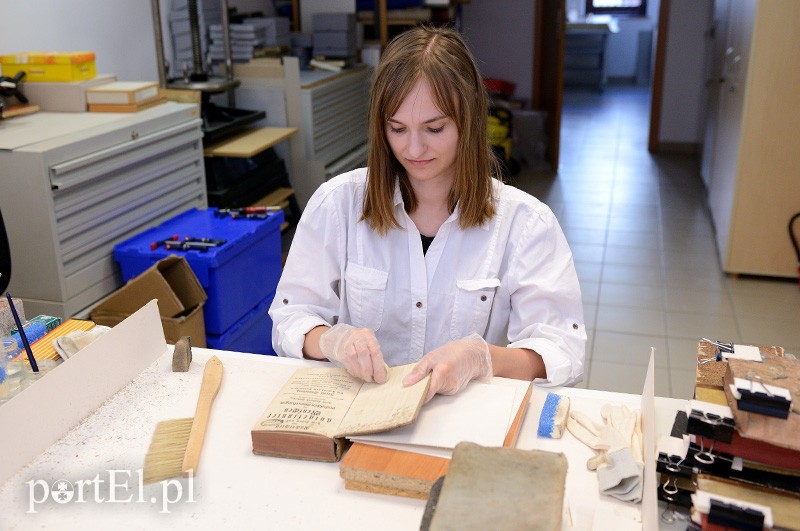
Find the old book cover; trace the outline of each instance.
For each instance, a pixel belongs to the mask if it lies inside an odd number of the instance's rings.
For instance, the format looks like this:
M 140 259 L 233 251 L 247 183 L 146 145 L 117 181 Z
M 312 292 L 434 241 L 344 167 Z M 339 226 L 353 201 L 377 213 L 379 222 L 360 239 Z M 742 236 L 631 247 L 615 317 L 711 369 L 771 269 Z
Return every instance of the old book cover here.
M 421 529 L 443 530 L 528 529 L 532 530 L 555 531 L 561 530 L 561 524 L 567 467 L 567 460 L 565 454 L 536 450 L 523 450 L 511 448 L 489 448 L 466 442 L 457 445 L 437 499 L 429 498 L 429 503 L 435 503 L 435 508 L 425 513 L 433 513 L 429 523 L 423 520 Z
M 157 98 L 136 104 L 88 104 L 88 112 L 106 112 L 129 113 L 138 112 L 164 103 L 168 100 L 164 97 L 157 97 Z
M 251 431 L 254 454 L 334 462 L 341 457 L 345 436 L 360 435 L 385 431 L 413 423 L 417 417 L 429 385 L 429 376 L 411 387 L 403 387 L 402 380 L 416 364 L 410 364 L 390 368 L 388 380 L 385 384 L 366 383 L 352 377 L 342 368 L 304 368 L 296 371 L 265 410 Z
M 118 81 L 109 83 L 89 88 L 86 91 L 86 100 L 87 104 L 107 104 L 126 105 L 139 104 L 157 98 L 159 94 L 158 82 Z
M 743 438 L 759 440 L 773 445 L 800 451 L 800 406 L 797 401 L 800 397 L 800 361 L 783 357 L 771 357 L 762 362 L 732 359 L 728 361 L 724 381 L 724 391 L 733 414 L 737 430 Z M 793 399 L 788 417 L 784 419 L 741 410 L 738 406 L 738 401 L 731 387 L 737 378 L 751 383 L 757 391 L 763 384 L 788 389 Z
M 723 379 L 727 365 L 727 360 L 715 361 L 716 355 L 716 347 L 712 344 L 705 341 L 699 341 L 697 349 L 696 384 L 696 389 L 703 389 L 722 390 L 723 383 Z M 764 358 L 777 357 L 784 357 L 784 348 L 779 346 L 758 345 L 759 350 Z M 713 400 L 709 400 L 704 396 L 702 399 L 714 403 L 718 403 Z M 699 395 L 695 397 L 701 399 Z

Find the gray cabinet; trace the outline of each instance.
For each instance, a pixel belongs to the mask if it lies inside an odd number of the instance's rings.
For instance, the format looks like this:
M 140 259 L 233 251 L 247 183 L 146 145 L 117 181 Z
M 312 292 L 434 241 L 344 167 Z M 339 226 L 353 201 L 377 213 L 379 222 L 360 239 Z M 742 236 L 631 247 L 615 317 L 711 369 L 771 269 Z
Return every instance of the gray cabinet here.
M 112 252 L 115 244 L 192 207 L 205 208 L 207 204 L 203 159 L 201 123 L 197 107 L 189 104 L 167 103 L 135 114 L 75 113 L 38 113 L 18 122 L 10 121 L 0 126 L 0 203 L 9 233 L 12 261 L 10 292 L 23 299 L 28 315 L 45 314 L 67 317 L 74 316 L 115 290 L 122 282 Z
M 316 189 L 330 177 L 365 164 L 367 156 L 367 116 L 372 68 L 365 66 L 356 66 L 337 73 L 322 71 L 300 71 L 298 58 L 288 56 L 281 59 L 256 59 L 246 64 L 234 64 L 234 75 L 241 83 L 236 89 L 236 103 L 243 108 L 266 111 L 266 118 L 255 125 L 278 127 L 293 127 L 298 129 L 298 134 L 288 139 L 287 146 L 277 146 L 276 151 L 288 161 L 291 184 L 300 206 L 304 207 Z

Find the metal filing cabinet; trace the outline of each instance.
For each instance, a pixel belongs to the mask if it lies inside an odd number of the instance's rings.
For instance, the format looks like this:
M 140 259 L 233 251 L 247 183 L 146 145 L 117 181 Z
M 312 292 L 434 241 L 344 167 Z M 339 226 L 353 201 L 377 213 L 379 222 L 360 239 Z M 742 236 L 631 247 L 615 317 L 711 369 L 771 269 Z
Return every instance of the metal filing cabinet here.
M 24 300 L 27 315 L 45 314 L 66 317 L 77 315 L 122 285 L 122 279 L 112 253 L 115 244 L 192 207 L 205 208 L 207 204 L 203 159 L 201 121 L 197 106 L 169 102 L 134 114 L 102 113 L 39 113 L 0 124 L 0 204 L 9 234 L 12 262 L 10 292 Z

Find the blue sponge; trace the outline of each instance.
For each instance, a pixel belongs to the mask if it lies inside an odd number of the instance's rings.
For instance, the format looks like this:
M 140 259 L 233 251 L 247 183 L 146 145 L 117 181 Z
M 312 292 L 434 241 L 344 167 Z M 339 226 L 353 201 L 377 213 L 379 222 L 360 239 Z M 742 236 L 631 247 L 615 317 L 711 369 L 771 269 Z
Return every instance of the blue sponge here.
M 548 393 L 541 412 L 537 433 L 541 437 L 557 439 L 561 437 L 566 429 L 566 425 L 569 413 L 570 402 L 568 397 L 549 392 Z

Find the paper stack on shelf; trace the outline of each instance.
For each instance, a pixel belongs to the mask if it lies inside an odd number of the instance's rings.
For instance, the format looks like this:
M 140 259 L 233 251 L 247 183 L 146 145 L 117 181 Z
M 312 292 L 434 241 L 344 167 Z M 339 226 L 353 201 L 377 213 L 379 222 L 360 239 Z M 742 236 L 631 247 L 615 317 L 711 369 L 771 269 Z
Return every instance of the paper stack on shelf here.
M 279 52 L 284 49 L 288 49 L 291 43 L 289 18 L 274 17 L 270 18 L 247 18 L 240 24 L 229 24 L 229 30 L 232 60 L 236 62 L 247 62 L 256 57 L 263 57 L 270 49 Z M 221 24 L 211 24 L 209 28 L 209 35 L 211 42 L 208 53 L 213 61 L 221 61 L 225 60 L 224 49 L 224 39 L 223 28 Z
M 780 347 L 739 345 L 701 340 L 698 346 L 695 400 L 690 401 L 686 410 L 677 412 L 671 435 L 659 441 L 657 470 L 661 474 L 658 490 L 659 498 L 690 509 L 693 522 L 703 526 L 718 525 L 739 528 L 771 528 L 800 529 L 800 406 L 796 400 L 800 395 L 800 360 Z

